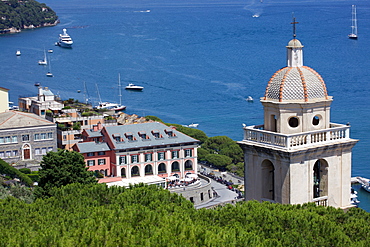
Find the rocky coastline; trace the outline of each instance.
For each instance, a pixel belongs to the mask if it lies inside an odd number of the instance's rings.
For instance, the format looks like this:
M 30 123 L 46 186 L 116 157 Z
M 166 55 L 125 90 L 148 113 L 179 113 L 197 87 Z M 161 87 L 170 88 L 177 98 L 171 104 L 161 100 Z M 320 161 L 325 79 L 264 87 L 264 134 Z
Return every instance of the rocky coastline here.
M 57 20 L 53 23 L 44 23 L 40 25 L 34 26 L 35 25 L 24 26 L 20 29 L 15 27 L 8 28 L 6 29 L 0 30 L 0 34 L 15 33 L 19 33 L 23 30 L 39 28 L 44 27 L 56 26 L 59 22 L 60 24 L 60 20 Z

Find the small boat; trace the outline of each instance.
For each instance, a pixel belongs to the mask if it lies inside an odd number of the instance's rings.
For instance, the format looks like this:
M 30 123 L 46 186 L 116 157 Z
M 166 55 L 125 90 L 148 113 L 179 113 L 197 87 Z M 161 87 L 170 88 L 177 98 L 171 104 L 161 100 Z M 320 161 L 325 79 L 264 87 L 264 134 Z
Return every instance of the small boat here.
M 126 90 L 134 90 L 139 91 L 143 90 L 144 87 L 136 85 L 132 83 L 129 83 L 128 86 L 125 87 Z
M 16 56 L 20 56 L 21 54 L 20 50 L 17 50 L 16 52 Z
M 47 65 L 47 62 L 46 53 L 44 49 L 44 59 L 43 60 L 39 60 L 38 63 L 40 65 Z
M 41 84 L 38 82 L 37 81 L 34 85 L 34 86 L 39 87 Z
M 356 10 L 356 6 L 354 5 L 352 5 L 352 26 L 351 24 L 352 32 L 347 36 L 351 39 L 356 39 L 358 38 L 357 33 L 357 21 Z
M 357 191 L 355 191 L 352 187 L 351 190 L 351 197 L 350 195 L 351 204 L 357 206 L 359 205 L 360 201 L 358 200 Z
M 254 101 L 252 97 L 250 96 L 249 95 L 246 99 L 246 101 L 251 102 L 253 102 Z
M 256 14 L 251 17 L 255 18 L 258 18 L 259 16 L 260 15 Z
M 53 53 L 53 51 L 54 50 L 50 49 L 49 48 L 48 53 Z
M 197 128 L 199 124 L 195 123 L 191 123 L 193 124 L 189 124 L 188 127 L 191 128 Z
M 93 108 L 98 109 L 105 109 L 109 110 L 119 105 L 115 103 L 103 102 L 99 102 L 99 104 Z
M 63 34 L 61 34 L 59 35 L 59 39 L 57 43 L 59 46 L 67 48 L 71 48 L 71 47 L 73 43 L 73 41 L 71 37 L 67 34 L 67 30 L 65 29 L 63 29 Z

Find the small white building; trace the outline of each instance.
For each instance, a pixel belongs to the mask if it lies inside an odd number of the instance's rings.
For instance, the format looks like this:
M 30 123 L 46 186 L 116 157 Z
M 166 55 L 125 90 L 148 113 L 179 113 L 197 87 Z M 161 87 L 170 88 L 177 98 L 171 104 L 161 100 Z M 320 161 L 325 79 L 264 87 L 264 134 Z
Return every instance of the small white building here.
M 330 108 L 333 98 L 328 95 L 324 81 L 320 75 L 313 69 L 303 65 L 303 45 L 295 36 L 287 45 L 287 66 L 277 71 L 268 82 L 264 96 L 260 100 L 264 108 L 264 124 L 244 127 L 244 137 L 242 141 L 238 142 L 244 151 L 245 173 L 245 200 L 271 201 L 286 204 L 301 204 L 314 201 L 317 205 L 332 206 L 338 208 L 347 208 L 352 206 L 350 202 L 351 178 L 351 163 L 352 149 L 358 141 L 350 138 L 350 125 L 330 123 Z

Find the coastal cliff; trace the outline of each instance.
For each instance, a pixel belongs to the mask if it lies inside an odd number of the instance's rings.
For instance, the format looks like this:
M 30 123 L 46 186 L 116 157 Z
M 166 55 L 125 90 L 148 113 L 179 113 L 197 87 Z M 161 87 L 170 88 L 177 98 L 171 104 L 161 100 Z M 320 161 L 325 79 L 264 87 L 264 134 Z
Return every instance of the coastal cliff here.
M 49 7 L 42 3 L 32 0 L 23 1 L 13 0 L 2 0 L 0 3 L 0 33 L 10 33 L 19 32 L 23 29 L 37 28 L 40 27 L 53 26 L 58 23 L 58 18 L 55 12 Z

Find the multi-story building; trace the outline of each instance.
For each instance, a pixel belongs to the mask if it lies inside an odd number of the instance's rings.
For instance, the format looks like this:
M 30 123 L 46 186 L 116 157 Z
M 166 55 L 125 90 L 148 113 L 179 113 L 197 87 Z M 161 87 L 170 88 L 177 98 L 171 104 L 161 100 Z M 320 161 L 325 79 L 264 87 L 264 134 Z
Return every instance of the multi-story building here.
M 63 149 L 72 150 L 72 146 L 77 143 L 82 141 L 82 133 L 84 129 L 89 129 L 93 126 L 98 124 L 107 125 L 117 125 L 116 121 L 112 120 L 106 121 L 103 115 L 95 115 L 87 116 L 82 113 L 77 109 L 63 109 L 57 113 L 47 114 L 46 119 L 56 123 L 58 127 L 57 130 L 58 147 Z
M 53 123 L 43 118 L 32 113 L 27 113 L 16 111 L 9 111 L 4 113 L 0 113 L 0 158 L 9 163 L 17 164 L 27 162 L 39 162 L 46 153 L 50 151 L 56 151 L 57 147 L 56 144 L 56 125 Z
M 199 141 L 159 122 L 150 122 L 146 123 L 103 127 L 100 123 L 91 129 L 85 129 L 82 134 L 84 142 L 78 143 L 74 146 L 74 150 L 80 152 L 84 157 L 88 168 L 93 171 L 102 173 L 106 177 L 111 177 L 105 180 L 109 182 L 115 181 L 119 186 L 126 186 L 140 182 L 147 183 L 164 183 L 164 178 L 176 175 L 180 178 L 184 178 L 187 173 L 197 173 L 197 149 Z
M 51 91 L 48 87 L 39 87 L 38 90 L 38 95 L 33 97 L 22 97 L 18 99 L 19 109 L 21 111 L 27 112 L 31 112 L 43 117 L 45 117 L 47 111 L 54 111 L 56 112 L 60 110 L 64 107 L 64 104 L 56 100 L 56 97 Z

